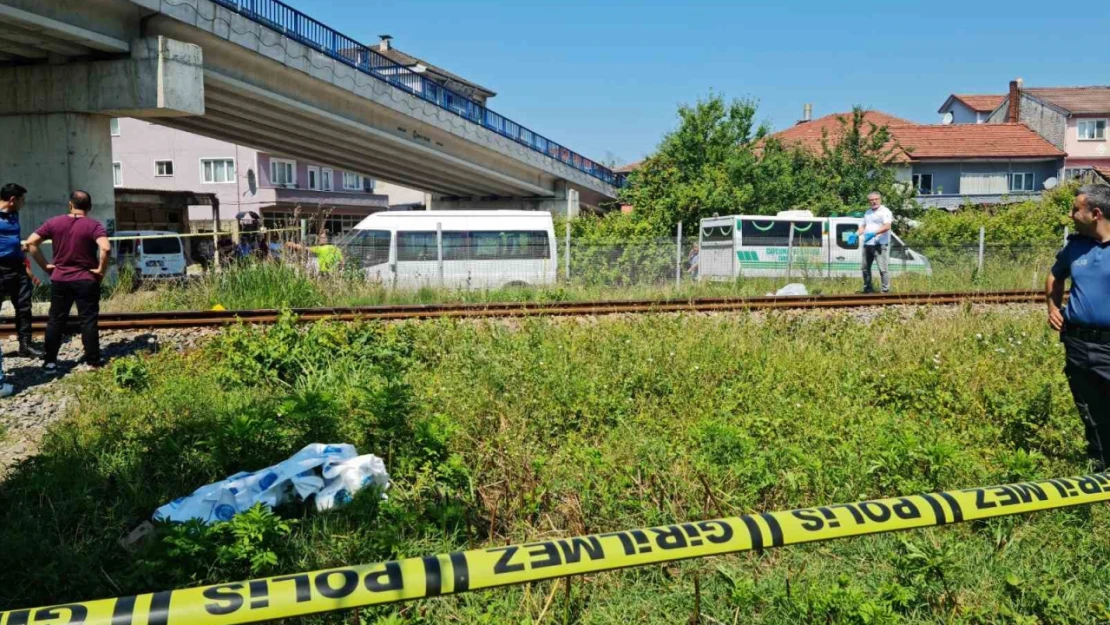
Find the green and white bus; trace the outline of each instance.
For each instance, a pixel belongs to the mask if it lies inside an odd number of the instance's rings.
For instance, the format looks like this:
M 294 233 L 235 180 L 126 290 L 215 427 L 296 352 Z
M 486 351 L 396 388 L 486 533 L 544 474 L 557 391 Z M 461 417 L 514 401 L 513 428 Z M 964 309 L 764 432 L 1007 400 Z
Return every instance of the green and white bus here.
M 848 243 L 850 235 L 856 232 L 864 220 L 859 217 L 816 217 L 809 211 L 785 211 L 773 216 L 743 215 L 707 218 L 700 220 L 698 264 L 698 277 L 711 280 L 732 279 L 739 277 L 859 277 L 862 258 L 862 237 L 853 246 Z M 932 275 L 931 265 L 924 256 L 906 247 L 896 234 L 892 233 L 889 270 L 895 275 L 909 273 Z

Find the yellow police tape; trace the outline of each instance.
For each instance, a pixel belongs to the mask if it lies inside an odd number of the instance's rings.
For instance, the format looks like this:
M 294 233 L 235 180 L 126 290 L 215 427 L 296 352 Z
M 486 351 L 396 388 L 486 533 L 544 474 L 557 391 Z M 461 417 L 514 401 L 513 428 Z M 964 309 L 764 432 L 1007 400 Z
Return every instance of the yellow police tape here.
M 431 597 L 603 571 L 796 544 L 927 527 L 1088 504 L 1110 500 L 1109 472 L 1074 478 L 1064 478 L 751 515 L 476 550 L 238 582 L 0 613 L 0 625 L 37 625 L 47 623 L 80 625 L 235 625 Z

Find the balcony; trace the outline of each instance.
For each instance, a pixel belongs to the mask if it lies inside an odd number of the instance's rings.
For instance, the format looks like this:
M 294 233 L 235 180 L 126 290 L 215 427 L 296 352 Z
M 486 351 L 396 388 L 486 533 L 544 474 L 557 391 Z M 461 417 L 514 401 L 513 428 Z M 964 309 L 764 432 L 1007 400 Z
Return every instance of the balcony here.
M 349 209 L 358 210 L 366 213 L 388 209 L 389 203 L 389 196 L 382 194 L 377 194 L 358 191 L 347 192 L 323 191 L 295 188 L 284 188 L 278 187 L 273 189 L 274 195 L 274 201 L 278 208 L 291 208 L 299 204 L 306 211 L 314 210 L 318 207 L 324 209 Z
M 991 205 L 1006 204 L 1038 199 L 1042 192 L 1010 192 L 1003 194 L 940 194 L 918 195 L 915 199 L 923 206 L 927 208 L 942 208 L 949 211 L 954 211 L 967 204 L 976 205 Z

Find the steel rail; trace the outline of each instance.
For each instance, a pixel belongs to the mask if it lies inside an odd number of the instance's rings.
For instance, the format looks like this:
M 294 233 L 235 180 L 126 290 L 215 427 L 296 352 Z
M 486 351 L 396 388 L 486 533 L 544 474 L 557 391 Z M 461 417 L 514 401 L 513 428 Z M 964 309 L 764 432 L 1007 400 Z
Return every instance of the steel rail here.
M 984 292 L 952 292 L 732 298 L 715 298 L 574 302 L 504 302 L 494 303 L 305 308 L 289 310 L 303 322 L 327 319 L 339 321 L 556 316 L 581 316 L 622 314 L 791 309 L 844 309 L 881 306 L 906 306 L 972 304 L 1010 304 L 1043 302 L 1044 293 L 1028 290 Z M 239 323 L 272 324 L 280 318 L 282 311 L 273 309 L 252 310 L 166 311 L 143 313 L 107 313 L 101 315 L 99 325 L 102 330 L 133 330 L 224 326 Z M 47 316 L 33 317 L 33 331 L 40 333 L 46 330 Z M 13 317 L 0 318 L 0 332 L 15 332 Z M 70 326 L 76 327 L 76 318 L 71 315 Z

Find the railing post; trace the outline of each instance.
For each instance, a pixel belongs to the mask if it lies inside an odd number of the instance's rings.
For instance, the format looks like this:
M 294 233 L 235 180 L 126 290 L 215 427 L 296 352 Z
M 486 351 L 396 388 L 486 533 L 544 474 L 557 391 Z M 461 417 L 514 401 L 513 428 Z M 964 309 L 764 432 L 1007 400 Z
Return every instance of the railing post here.
M 681 284 L 682 258 L 682 223 L 680 220 L 677 227 L 676 244 L 676 272 L 675 276 L 676 280 L 676 289 L 680 288 Z
M 214 204 L 212 205 L 213 213 L 213 268 L 214 272 L 220 272 L 219 236 L 219 219 L 218 206 Z
M 565 226 L 565 257 L 564 261 L 565 269 L 565 279 L 568 284 L 570 280 L 571 260 L 571 229 L 570 216 L 568 214 Z
M 703 259 L 702 255 L 703 251 L 703 231 L 699 220 L 698 233 L 697 264 L 697 271 L 695 275 L 695 281 L 700 283 L 700 276 Z
M 788 240 L 787 268 L 786 277 L 788 283 L 791 276 L 792 270 L 793 243 L 794 241 L 794 222 L 790 222 L 790 226 Z
M 978 261 L 978 273 L 981 278 L 984 264 L 985 230 L 985 226 L 981 226 L 979 230 L 979 238 Z
M 738 219 L 732 225 L 732 234 L 730 238 L 730 281 L 735 283 L 737 278 L 742 274 L 742 266 L 737 255 L 738 251 L 736 247 L 737 230 L 735 229 L 740 227 Z
M 443 243 L 442 230 L 442 223 L 437 221 L 436 228 L 437 258 L 437 265 L 439 285 L 442 289 L 444 285 Z
M 827 240 L 827 248 L 828 252 L 827 254 L 826 277 L 831 278 L 833 244 L 835 239 L 835 233 L 830 216 L 827 220 L 825 224 L 828 234 L 826 238 Z

